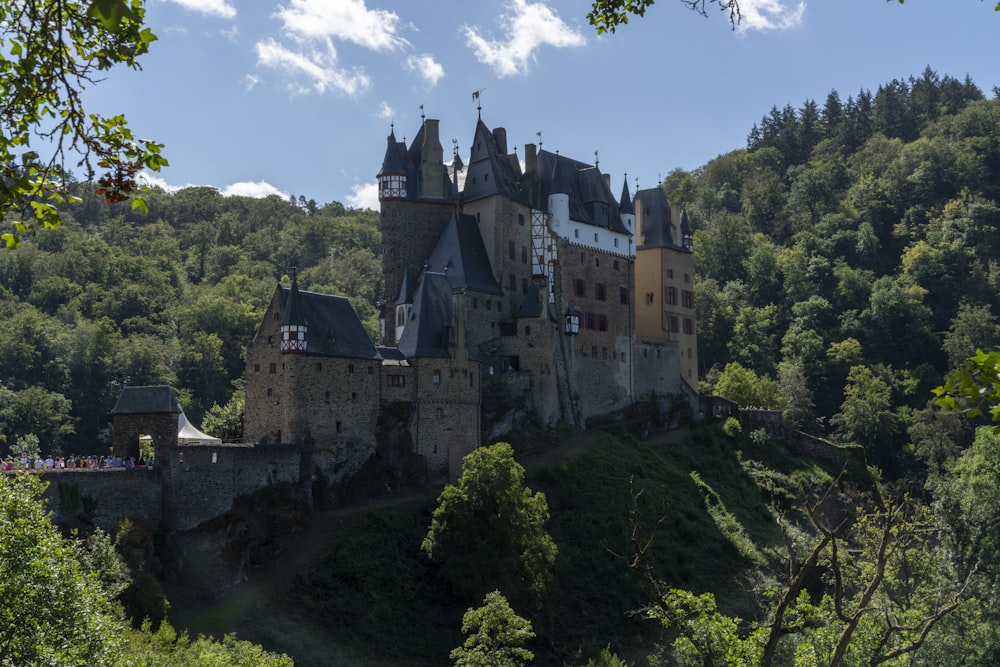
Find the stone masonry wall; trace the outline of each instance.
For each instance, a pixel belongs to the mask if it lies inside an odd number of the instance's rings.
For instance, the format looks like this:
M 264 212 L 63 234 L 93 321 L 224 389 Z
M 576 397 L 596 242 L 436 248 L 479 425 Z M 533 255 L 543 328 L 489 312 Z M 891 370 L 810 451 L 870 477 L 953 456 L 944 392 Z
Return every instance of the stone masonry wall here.
M 159 525 L 161 518 L 161 487 L 159 471 L 145 468 L 131 469 L 75 469 L 18 474 L 40 474 L 42 480 L 49 484 L 44 496 L 56 522 L 70 521 L 80 519 L 106 531 L 110 531 L 123 519 L 138 520 L 154 528 Z

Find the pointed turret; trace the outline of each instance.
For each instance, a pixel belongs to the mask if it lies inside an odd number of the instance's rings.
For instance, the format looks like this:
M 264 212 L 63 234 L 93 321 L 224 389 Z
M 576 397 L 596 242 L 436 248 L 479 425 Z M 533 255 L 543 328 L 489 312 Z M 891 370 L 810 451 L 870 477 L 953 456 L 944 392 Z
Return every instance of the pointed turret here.
M 291 286 L 285 306 L 285 312 L 280 328 L 280 354 L 303 354 L 307 348 L 308 326 L 302 314 L 296 270 L 293 266 Z
M 619 212 L 622 214 L 634 214 L 634 209 L 631 196 L 628 187 L 627 174 L 624 179 L 622 191 L 619 203 Z
M 681 222 L 680 226 L 682 239 L 682 247 L 689 252 L 693 251 L 693 230 L 689 221 L 686 209 L 682 209 L 681 216 Z
M 381 169 L 377 175 L 380 199 L 404 199 L 407 194 L 406 180 L 407 176 L 405 145 L 398 143 L 394 135 L 394 130 L 392 130 L 387 138 L 387 146 Z

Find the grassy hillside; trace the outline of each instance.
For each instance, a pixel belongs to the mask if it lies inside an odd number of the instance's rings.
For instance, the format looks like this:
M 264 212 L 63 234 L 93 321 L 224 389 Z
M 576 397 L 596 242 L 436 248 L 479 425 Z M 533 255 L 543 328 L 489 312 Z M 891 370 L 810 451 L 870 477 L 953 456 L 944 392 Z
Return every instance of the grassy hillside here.
M 767 576 L 769 548 L 781 541 L 771 508 L 793 498 L 797 483 L 822 481 L 828 473 L 786 452 L 725 436 L 717 423 L 659 434 L 641 441 L 624 434 L 573 432 L 540 447 L 541 438 L 520 437 L 519 456 L 528 470 L 528 486 L 546 493 L 552 514 L 548 526 L 559 548 L 554 583 L 542 609 L 515 610 L 532 620 L 538 636 L 533 646 L 537 665 L 573 664 L 606 646 L 638 665 L 661 638 L 660 628 L 636 612 L 649 602 L 650 593 L 626 562 L 630 552 L 630 478 L 639 491 L 644 536 L 658 518 L 665 499 L 668 518 L 657 532 L 654 552 L 656 575 L 669 584 L 717 594 L 724 610 L 751 618 L 757 611 L 744 591 Z M 317 514 L 311 529 L 287 549 L 288 557 L 256 574 L 248 585 L 217 605 L 196 611 L 176 608 L 178 623 L 194 632 L 240 631 L 240 635 L 294 656 L 297 665 L 360 665 L 364 667 L 447 664 L 448 651 L 461 643 L 460 623 L 463 610 L 480 602 L 457 597 L 418 548 L 430 522 L 434 499 L 428 495 L 407 497 L 396 505 L 354 508 Z M 706 496 L 712 500 L 713 512 L 707 510 Z

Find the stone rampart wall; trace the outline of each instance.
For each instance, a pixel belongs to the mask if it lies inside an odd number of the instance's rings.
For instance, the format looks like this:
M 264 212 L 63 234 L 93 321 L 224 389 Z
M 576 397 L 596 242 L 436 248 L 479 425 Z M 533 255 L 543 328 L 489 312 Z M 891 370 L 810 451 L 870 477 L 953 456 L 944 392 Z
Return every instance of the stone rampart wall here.
M 134 469 L 70 469 L 46 471 L 38 473 L 24 472 L 15 474 L 39 474 L 48 485 L 44 497 L 56 523 L 83 521 L 109 532 L 123 519 L 138 520 L 154 528 L 159 525 L 161 518 L 162 495 L 159 471 L 155 469 L 138 468 Z

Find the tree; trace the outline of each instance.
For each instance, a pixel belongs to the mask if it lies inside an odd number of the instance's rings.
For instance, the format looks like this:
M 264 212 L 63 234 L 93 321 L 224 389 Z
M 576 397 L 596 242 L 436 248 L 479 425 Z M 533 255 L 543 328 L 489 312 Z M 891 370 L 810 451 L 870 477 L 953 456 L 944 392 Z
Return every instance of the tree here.
M 535 636 L 531 622 L 516 614 L 500 591 L 496 590 L 485 596 L 482 607 L 468 609 L 463 617 L 462 630 L 467 636 L 462 646 L 451 651 L 450 656 L 456 667 L 519 667 L 534 660 L 534 654 L 523 645 Z
M 431 526 L 420 547 L 428 556 L 442 565 L 445 575 L 457 588 L 477 598 L 486 591 L 499 588 L 518 598 L 528 595 L 538 602 L 549 581 L 549 570 L 557 555 L 557 546 L 543 526 L 550 516 L 544 493 L 535 493 L 523 485 L 525 469 L 514 460 L 513 449 L 505 442 L 474 450 L 464 458 L 462 475 L 456 482 L 445 487 L 434 510 Z
M 85 572 L 77 557 L 77 550 L 60 536 L 37 497 L 45 487 L 35 475 L 19 474 L 13 476 L 0 474 L 0 571 L 4 572 L 5 584 L 0 587 L 0 665 L 118 665 L 121 648 L 121 626 L 110 605 L 110 595 L 100 584 L 96 574 Z
M 629 15 L 644 16 L 646 10 L 654 4 L 655 0 L 595 0 L 587 17 L 589 21 L 597 30 L 599 34 L 607 32 L 614 33 L 619 26 L 629 23 Z M 706 3 L 717 3 L 721 11 L 728 11 L 731 24 L 734 29 L 741 19 L 740 9 L 737 0 L 680 0 L 683 4 L 702 15 L 707 17 Z
M 97 82 L 100 74 L 119 64 L 138 69 L 138 59 L 157 37 L 143 25 L 144 11 L 141 0 L 94 0 L 86 6 L 60 0 L 0 1 L 0 38 L 5 44 L 0 59 L 0 177 L 6 186 L 0 194 L 0 220 L 6 223 L 0 237 L 6 247 L 17 245 L 22 234 L 38 226 L 55 227 L 62 221 L 56 206 L 66 200 L 72 177 L 64 162 L 77 158 L 90 181 L 100 168 L 97 192 L 109 202 L 125 201 L 138 190 L 137 175 L 143 168 L 157 171 L 168 163 L 161 155 L 161 144 L 134 137 L 122 115 L 108 117 L 86 112 L 82 92 Z M 51 145 L 51 155 L 44 157 L 32 146 Z M 144 206 L 139 199 L 132 206 Z
M 749 406 L 770 409 L 780 409 L 783 405 L 781 390 L 778 384 L 769 376 L 761 377 L 738 362 L 730 362 L 725 367 L 716 381 L 713 389 L 714 393 L 736 403 L 741 406 Z

